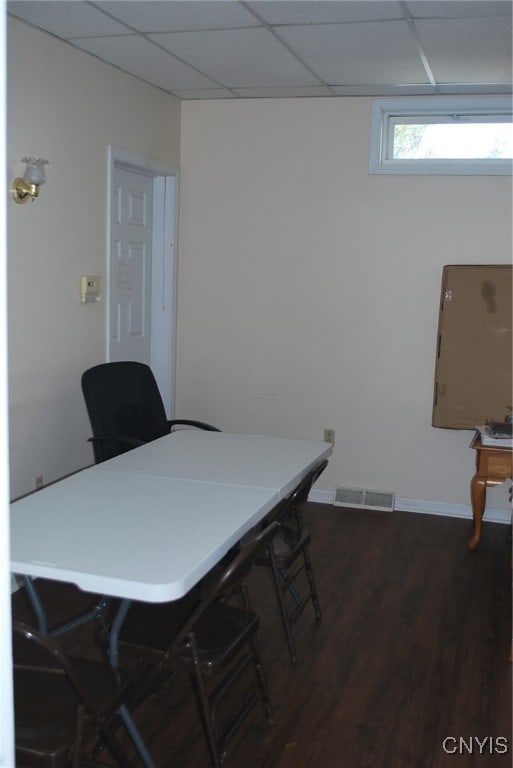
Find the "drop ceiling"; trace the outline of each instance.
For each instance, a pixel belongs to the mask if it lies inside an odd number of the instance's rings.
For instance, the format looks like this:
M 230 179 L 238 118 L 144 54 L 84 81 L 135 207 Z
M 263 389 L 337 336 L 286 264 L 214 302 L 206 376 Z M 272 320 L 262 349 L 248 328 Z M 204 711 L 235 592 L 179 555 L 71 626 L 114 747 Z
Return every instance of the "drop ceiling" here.
M 512 2 L 500 0 L 412 0 L 407 2 L 387 0 L 258 0 L 250 2 L 231 0 L 119 0 L 100 2 L 56 0 L 13 0 L 7 3 L 7 13 L 181 99 L 438 94 L 510 94 L 512 90 Z

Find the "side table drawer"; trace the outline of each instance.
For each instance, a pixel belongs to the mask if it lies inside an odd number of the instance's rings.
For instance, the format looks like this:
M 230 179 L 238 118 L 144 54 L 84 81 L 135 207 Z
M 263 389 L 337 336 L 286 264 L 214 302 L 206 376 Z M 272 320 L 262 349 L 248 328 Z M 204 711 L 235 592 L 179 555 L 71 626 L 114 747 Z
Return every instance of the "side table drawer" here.
M 512 475 L 513 467 L 512 455 L 510 451 L 502 450 L 490 450 L 486 451 L 480 451 L 479 473 L 486 475 L 488 480 L 498 480 L 503 481 Z

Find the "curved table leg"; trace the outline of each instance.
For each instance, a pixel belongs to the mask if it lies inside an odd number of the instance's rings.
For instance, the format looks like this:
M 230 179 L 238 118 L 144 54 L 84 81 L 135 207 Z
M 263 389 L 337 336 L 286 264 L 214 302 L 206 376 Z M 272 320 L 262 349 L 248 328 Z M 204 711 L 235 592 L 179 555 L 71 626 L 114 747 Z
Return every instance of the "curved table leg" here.
M 468 549 L 473 550 L 477 548 L 481 535 L 481 531 L 483 514 L 485 505 L 486 489 L 486 478 L 476 473 L 471 482 L 471 498 L 473 515 L 474 529 L 472 537 L 468 540 Z

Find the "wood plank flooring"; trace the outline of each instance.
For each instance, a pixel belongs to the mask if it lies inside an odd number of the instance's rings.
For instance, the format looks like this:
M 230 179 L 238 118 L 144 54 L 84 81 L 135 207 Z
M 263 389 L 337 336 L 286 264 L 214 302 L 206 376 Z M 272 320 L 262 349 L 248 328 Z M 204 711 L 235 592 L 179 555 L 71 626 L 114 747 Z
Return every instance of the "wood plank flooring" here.
M 482 540 L 476 552 L 467 551 L 466 541 L 471 531 L 470 521 L 400 512 L 387 513 L 347 509 L 309 502 L 304 519 L 312 532 L 311 550 L 323 609 L 323 620 L 316 624 L 312 610 L 307 608 L 296 628 L 299 661 L 295 670 L 291 667 L 272 589 L 270 575 L 265 569 L 255 569 L 250 580 L 252 602 L 262 618 L 258 644 L 264 661 L 276 715 L 276 724 L 270 727 L 259 708 L 254 710 L 232 743 L 225 761 L 226 768 L 487 768 L 511 766 L 513 742 L 511 732 L 511 527 L 485 522 Z M 136 718 L 159 768 L 208 768 L 209 760 L 189 683 L 178 674 L 136 711 Z M 56 613 L 78 597 L 73 587 L 65 600 L 60 585 Z M 27 618 L 22 591 L 13 600 L 15 615 Z M 51 606 L 54 586 L 43 584 L 47 604 Z

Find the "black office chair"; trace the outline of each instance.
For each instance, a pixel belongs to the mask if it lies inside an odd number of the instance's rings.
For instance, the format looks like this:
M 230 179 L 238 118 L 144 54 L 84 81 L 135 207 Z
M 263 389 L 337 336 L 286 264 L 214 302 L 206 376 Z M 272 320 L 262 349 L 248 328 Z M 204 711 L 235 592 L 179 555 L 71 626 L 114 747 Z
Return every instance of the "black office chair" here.
M 168 420 L 157 384 L 150 368 L 145 364 L 132 361 L 102 363 L 89 369 L 82 376 L 82 389 L 92 429 L 93 435 L 90 439 L 93 445 L 95 463 L 101 462 L 170 433 L 176 426 L 188 426 L 211 431 L 221 431 L 212 425 L 199 421 L 184 419 Z
M 255 563 L 271 569 L 274 587 L 279 607 L 283 627 L 287 641 L 291 661 L 294 666 L 297 661 L 296 645 L 293 635 L 293 626 L 308 603 L 312 602 L 317 622 L 321 620 L 322 614 L 309 549 L 311 533 L 303 527 L 302 509 L 307 501 L 312 486 L 329 463 L 324 461 L 310 472 L 301 482 L 289 497 L 283 500 L 273 511 L 272 518 L 280 524 L 269 550 L 260 554 Z M 303 572 L 306 577 L 301 586 L 305 591 L 302 597 L 298 590 L 298 578 Z M 274 557 L 270 557 L 271 549 Z
M 115 733 L 114 722 L 118 708 L 125 703 L 130 690 L 128 682 L 121 684 L 115 672 L 108 664 L 87 659 L 70 657 L 64 654 L 53 641 L 20 622 L 13 622 L 13 669 L 15 716 L 15 747 L 17 768 L 77 768 L 81 766 L 101 766 L 97 761 L 105 746 L 120 768 L 130 768 L 134 765 L 129 760 Z
M 227 743 L 256 703 L 262 702 L 270 724 L 273 718 L 264 671 L 255 643 L 255 637 L 259 624 L 259 617 L 252 611 L 245 581 L 258 554 L 268 548 L 279 524 L 274 523 L 245 540 L 238 555 L 223 569 L 215 568 L 205 578 L 197 588 L 180 600 L 163 605 L 132 603 L 120 634 L 120 647 L 141 654 L 144 659 L 151 652 L 161 666 L 187 669 L 194 690 L 212 763 L 217 768 L 221 766 Z M 231 702 L 229 708 L 219 706 L 250 664 L 255 671 L 255 684 L 244 693 L 238 706 Z M 218 727 L 219 708 L 224 710 L 224 727 Z

